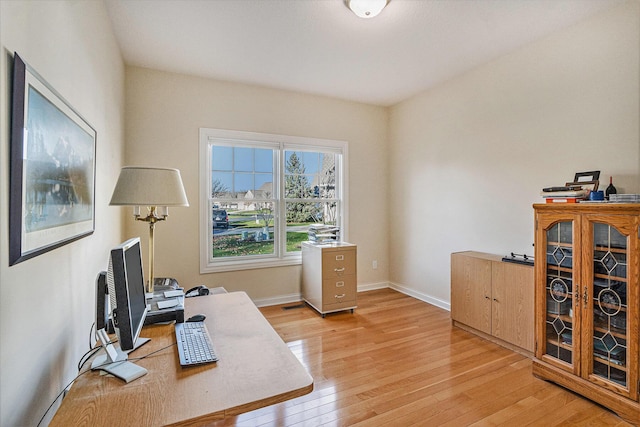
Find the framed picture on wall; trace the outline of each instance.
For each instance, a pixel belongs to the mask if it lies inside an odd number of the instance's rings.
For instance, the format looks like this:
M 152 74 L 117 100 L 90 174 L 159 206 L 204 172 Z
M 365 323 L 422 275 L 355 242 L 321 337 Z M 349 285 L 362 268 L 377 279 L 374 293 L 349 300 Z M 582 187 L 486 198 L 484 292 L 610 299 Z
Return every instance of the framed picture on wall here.
M 96 131 L 40 76 L 16 53 L 14 57 L 13 76 L 9 215 L 9 264 L 13 265 L 64 245 L 93 233 L 95 225 L 95 171 Z

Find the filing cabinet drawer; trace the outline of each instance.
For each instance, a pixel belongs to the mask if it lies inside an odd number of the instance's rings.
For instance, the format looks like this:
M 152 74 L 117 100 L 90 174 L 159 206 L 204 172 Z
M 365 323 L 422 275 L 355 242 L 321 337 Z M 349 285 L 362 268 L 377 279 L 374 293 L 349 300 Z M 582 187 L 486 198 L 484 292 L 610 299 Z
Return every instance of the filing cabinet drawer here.
M 338 279 L 329 279 L 323 280 L 323 304 L 333 303 L 345 301 L 355 301 L 356 295 L 355 276 L 349 275 L 344 278 Z
M 356 268 L 356 254 L 355 250 L 346 250 L 342 251 L 331 251 L 323 254 L 323 278 L 335 277 L 339 277 L 341 276 L 355 274 Z

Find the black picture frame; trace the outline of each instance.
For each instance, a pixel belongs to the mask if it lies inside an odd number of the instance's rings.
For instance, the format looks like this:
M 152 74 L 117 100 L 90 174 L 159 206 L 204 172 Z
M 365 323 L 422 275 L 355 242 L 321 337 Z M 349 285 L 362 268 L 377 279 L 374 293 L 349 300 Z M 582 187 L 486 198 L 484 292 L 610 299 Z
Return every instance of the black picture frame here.
M 587 172 L 579 172 L 575 173 L 574 180 L 572 181 L 578 183 L 585 182 L 589 182 L 598 181 L 599 179 L 600 171 L 589 171 Z
M 15 52 L 13 64 L 13 81 L 10 156 L 9 235 L 9 265 L 11 266 L 92 234 L 95 229 L 95 201 L 96 131 L 77 111 Z

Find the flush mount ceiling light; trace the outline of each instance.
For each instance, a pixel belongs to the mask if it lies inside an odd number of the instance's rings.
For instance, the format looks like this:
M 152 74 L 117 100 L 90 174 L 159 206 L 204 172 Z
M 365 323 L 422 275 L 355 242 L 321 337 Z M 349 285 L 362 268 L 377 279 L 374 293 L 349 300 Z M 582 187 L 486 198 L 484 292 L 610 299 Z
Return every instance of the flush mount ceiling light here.
M 362 18 L 372 18 L 378 15 L 384 8 L 390 0 L 344 0 L 345 5 L 358 16 Z

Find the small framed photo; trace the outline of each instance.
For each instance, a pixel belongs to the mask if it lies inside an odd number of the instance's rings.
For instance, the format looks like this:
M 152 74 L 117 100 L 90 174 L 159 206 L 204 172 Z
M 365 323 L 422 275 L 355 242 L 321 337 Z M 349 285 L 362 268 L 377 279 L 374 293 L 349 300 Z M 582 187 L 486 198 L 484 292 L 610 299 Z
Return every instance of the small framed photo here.
M 15 53 L 13 71 L 12 118 L 10 157 L 9 233 L 9 265 L 13 265 L 52 250 L 93 233 L 95 218 L 94 214 L 96 131 L 40 76 Z
M 570 182 L 566 183 L 565 186 L 570 187 L 575 187 L 579 186 L 583 189 L 589 190 L 592 191 L 597 191 L 599 185 L 599 181 L 597 180 L 593 180 L 595 181 L 590 181 Z
M 575 173 L 574 180 L 574 182 L 579 183 L 591 182 L 598 181 L 599 179 L 600 171 L 591 171 L 587 172 L 581 172 Z

